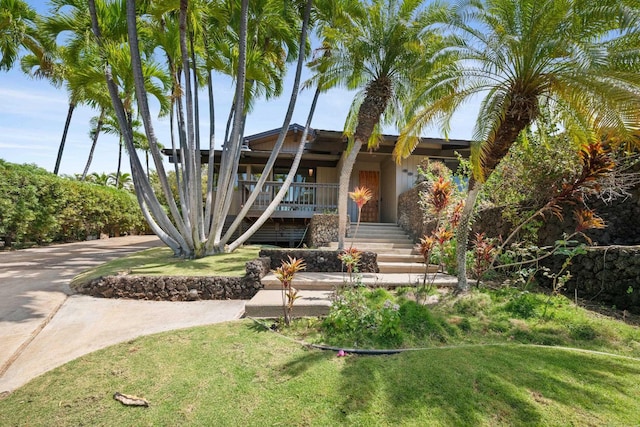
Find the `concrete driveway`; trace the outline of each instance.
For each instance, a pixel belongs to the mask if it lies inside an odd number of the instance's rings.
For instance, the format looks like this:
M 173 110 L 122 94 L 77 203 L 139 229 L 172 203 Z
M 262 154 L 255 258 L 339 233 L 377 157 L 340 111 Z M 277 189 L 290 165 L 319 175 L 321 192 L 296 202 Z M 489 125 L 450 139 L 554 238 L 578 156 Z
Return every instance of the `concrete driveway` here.
M 237 319 L 244 313 L 244 301 L 166 302 L 100 299 L 73 293 L 69 287 L 70 280 L 82 271 L 118 257 L 162 244 L 155 236 L 129 236 L 102 240 L 89 241 L 9 252 L 0 252 L 0 393 L 14 390 L 39 375 L 87 353 L 146 334 Z

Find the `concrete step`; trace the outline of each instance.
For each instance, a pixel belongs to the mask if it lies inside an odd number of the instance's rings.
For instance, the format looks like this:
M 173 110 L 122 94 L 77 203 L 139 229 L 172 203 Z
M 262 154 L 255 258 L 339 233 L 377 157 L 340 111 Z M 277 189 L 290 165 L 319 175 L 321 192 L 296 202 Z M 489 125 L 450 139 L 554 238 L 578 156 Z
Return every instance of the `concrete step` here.
M 374 228 L 401 228 L 395 223 L 379 223 L 365 222 L 361 222 L 360 224 L 360 228 L 367 228 L 365 227 Z M 351 222 L 351 227 L 356 227 L 357 223 L 358 222 Z
M 349 282 L 349 277 L 347 273 L 318 273 L 300 272 L 295 275 L 293 283 L 294 288 L 302 290 L 330 291 Z M 414 285 L 417 281 L 421 282 L 424 275 L 424 267 L 418 271 L 407 273 L 361 273 L 361 281 L 364 286 L 376 287 L 395 288 L 401 286 L 407 286 Z M 280 291 L 282 285 L 272 272 L 263 277 L 261 280 L 265 290 L 275 290 Z M 444 287 L 455 286 L 457 279 L 453 276 L 437 273 L 435 279 L 434 285 Z
M 403 250 L 398 250 L 395 252 L 377 252 L 377 262 L 399 262 L 420 263 L 424 263 L 424 259 L 422 255 L 417 254 L 413 253 L 415 251 Z
M 405 241 L 408 243 L 379 243 L 378 241 L 374 242 L 354 242 L 352 246 L 358 249 L 358 250 L 365 251 L 381 252 L 381 250 L 396 249 L 407 249 L 412 250 L 416 246 L 408 240 Z M 326 247 L 330 250 L 336 250 L 338 246 L 338 242 L 332 242 Z M 350 240 L 345 240 L 345 247 L 348 248 L 352 245 Z
M 283 307 L 282 294 L 281 290 L 266 290 L 262 289 L 252 299 L 245 304 L 245 316 L 257 318 L 278 318 L 283 316 Z M 307 317 L 324 316 L 328 314 L 331 303 L 332 292 L 325 291 L 299 290 L 299 298 L 295 301 L 292 312 L 292 317 Z
M 371 243 L 377 243 L 384 244 L 382 243 L 395 244 L 412 244 L 412 241 L 405 236 L 391 237 L 386 237 L 378 236 L 366 237 L 363 235 L 354 239 L 350 238 L 345 239 L 345 247 L 347 244 L 360 245 Z
M 376 238 L 408 239 L 407 235 L 401 232 L 397 231 L 392 232 L 390 231 L 383 231 L 375 230 L 369 231 L 363 230 L 359 230 L 356 235 L 356 239 L 365 238 L 378 237 Z M 350 239 L 354 238 L 354 233 L 348 233 L 345 239 Z
M 356 233 L 356 227 L 352 225 L 349 229 L 349 235 L 357 234 L 359 236 L 362 234 L 372 233 L 381 234 L 387 234 L 400 235 L 404 236 L 407 234 L 399 227 L 387 227 L 383 228 L 375 227 L 362 227 L 361 225 L 359 230 L 358 228 L 358 233 Z
M 417 257 L 414 261 L 421 260 L 424 258 L 416 252 L 418 251 L 414 248 L 377 248 L 370 251 L 376 252 L 379 260 L 381 256 L 396 257 L 394 256 L 405 257 Z M 337 248 L 336 244 L 331 247 L 327 246 L 318 248 L 321 250 L 332 251 L 334 252 Z M 407 258 L 407 261 L 412 262 L 413 258 Z M 361 249 L 357 248 L 360 250 L 370 250 L 367 248 Z
M 423 262 L 419 263 L 415 262 L 382 262 L 378 261 L 379 270 L 381 274 L 390 273 L 425 273 L 425 263 Z M 430 265 L 428 271 L 430 273 L 436 273 L 439 269 L 437 265 Z

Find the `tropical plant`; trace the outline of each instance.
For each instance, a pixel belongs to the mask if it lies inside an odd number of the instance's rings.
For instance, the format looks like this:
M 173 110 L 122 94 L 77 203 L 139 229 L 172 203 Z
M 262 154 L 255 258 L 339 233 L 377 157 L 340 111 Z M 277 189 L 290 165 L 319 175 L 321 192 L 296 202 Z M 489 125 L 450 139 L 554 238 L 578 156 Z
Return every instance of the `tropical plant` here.
M 401 119 L 409 101 L 411 93 L 437 66 L 426 60 L 432 53 L 442 46 L 442 40 L 432 31 L 425 31 L 425 27 L 433 10 L 425 10 L 422 0 L 374 0 L 358 6 L 347 25 L 340 22 L 338 28 L 328 24 L 322 27 L 321 37 L 326 54 L 319 58 L 315 65 L 315 81 L 331 86 L 339 85 L 358 90 L 353 101 L 345 126 L 345 132 L 349 138 L 348 146 L 343 155 L 339 184 L 339 248 L 343 249 L 346 230 L 348 190 L 353 166 L 363 144 L 374 150 L 378 146 L 382 125 L 392 123 Z
M 26 48 L 36 54 L 42 53 L 42 48 L 37 36 L 36 25 L 37 13 L 24 0 L 0 0 L 0 70 L 6 71 L 10 69 L 18 58 L 19 54 L 21 48 Z
M 359 273 L 359 265 L 362 256 L 362 252 L 352 246 L 348 249 L 343 250 L 339 253 L 338 258 L 346 268 L 349 276 L 349 284 L 353 286 L 354 284 L 354 276 L 352 275 Z
M 361 214 L 363 206 L 373 197 L 370 189 L 366 187 L 356 187 L 353 192 L 349 192 L 349 197 L 353 200 L 356 205 L 358 209 L 358 214 L 356 227 L 351 244 L 351 249 L 353 246 L 353 241 L 356 237 L 359 229 L 361 218 Z
M 105 67 L 105 75 L 117 118 L 130 154 L 131 170 L 139 202 L 153 231 L 179 256 L 198 257 L 239 247 L 267 218 L 284 196 L 294 175 L 306 141 L 306 133 L 302 139 L 291 171 L 281 190 L 255 225 L 234 241 L 229 241 L 260 191 L 261 181 L 232 225 L 222 234 L 224 224 L 231 205 L 246 116 L 252 98 L 263 84 L 270 93 L 278 93 L 278 81 L 285 73 L 282 64 L 293 57 L 298 60 L 291 99 L 278 140 L 263 174 L 266 179 L 283 143 L 297 97 L 302 66 L 307 46 L 307 33 L 312 1 L 305 2 L 304 11 L 294 3 L 277 1 L 251 2 L 245 0 L 239 5 L 235 2 L 209 2 L 151 3 L 137 6 L 129 0 L 126 5 L 126 19 L 133 78 L 135 82 L 137 103 L 164 198 L 168 204 L 166 211 L 160 204 L 134 151 L 129 122 L 110 66 Z M 229 126 L 222 145 L 220 167 L 215 170 L 218 174 L 214 180 L 214 167 L 208 168 L 207 195 L 203 204 L 202 196 L 198 89 L 208 74 L 209 116 L 213 125 L 213 96 L 211 71 L 231 74 L 236 85 L 232 109 L 228 120 Z M 149 110 L 142 61 L 145 55 L 157 50 L 166 56 L 166 67 L 172 77 L 172 125 L 177 124 L 177 138 L 171 137 L 171 150 L 178 161 L 175 165 L 180 209 L 171 192 Z M 98 18 L 99 2 L 89 1 L 93 33 L 101 52 L 108 51 L 110 40 L 108 30 Z M 214 130 L 212 126 L 209 136 L 209 162 L 213 165 L 216 150 Z M 145 42 L 151 40 L 151 50 Z M 214 195 L 214 181 L 217 189 Z
M 543 107 L 548 108 L 553 116 L 564 128 L 569 140 L 579 145 L 597 140 L 606 132 L 618 135 L 624 140 L 629 140 L 640 122 L 640 82 L 637 22 L 640 17 L 640 8 L 636 2 L 608 0 L 595 3 L 572 0 L 467 0 L 456 4 L 442 16 L 441 24 L 453 42 L 445 51 L 457 57 L 457 67 L 446 69 L 421 96 L 436 91 L 443 95 L 434 102 L 424 103 L 425 107 L 407 124 L 395 148 L 395 155 L 398 159 L 408 155 L 417 144 L 416 137 L 425 126 L 438 120 L 446 131 L 452 115 L 465 102 L 474 96 L 484 96 L 477 119 L 472 150 L 474 173 L 469 182 L 469 191 L 458 235 L 458 290 L 468 290 L 465 260 L 471 214 L 483 182 L 490 176 L 525 128 L 544 119 L 540 112 Z
M 417 247 L 418 251 L 423 257 L 425 264 L 425 270 L 421 287 L 419 283 L 416 284 L 416 296 L 417 302 L 432 289 L 436 277 L 437 271 L 430 274 L 430 265 L 434 252 L 438 251 L 438 270 L 444 270 L 444 260 L 446 252 L 446 247 L 454 236 L 454 231 L 458 224 L 463 206 L 462 202 L 455 204 L 454 189 L 450 174 L 443 173 L 432 177 L 427 183 L 426 194 L 421 194 L 422 208 L 433 220 L 431 233 L 422 237 Z M 437 163 L 431 170 L 443 170 Z
M 293 305 L 299 297 L 298 290 L 293 287 L 293 281 L 296 273 L 305 269 L 306 267 L 303 259 L 293 258 L 289 256 L 287 261 L 283 260 L 280 267 L 273 271 L 273 272 L 276 277 L 282 284 L 282 301 L 284 320 L 286 326 L 289 326 L 291 322 Z

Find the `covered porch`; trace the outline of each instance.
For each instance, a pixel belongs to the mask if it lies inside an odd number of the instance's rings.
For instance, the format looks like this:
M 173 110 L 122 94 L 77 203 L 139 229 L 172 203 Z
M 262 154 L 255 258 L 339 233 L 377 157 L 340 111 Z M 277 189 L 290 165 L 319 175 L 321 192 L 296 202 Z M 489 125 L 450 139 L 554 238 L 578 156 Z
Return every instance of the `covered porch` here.
M 338 203 L 338 183 L 293 182 L 289 188 L 282 201 L 271 215 L 272 218 L 310 218 L 317 213 L 337 212 Z M 267 181 L 247 214 L 248 217 L 258 217 L 265 211 L 282 187 L 283 182 L 277 181 Z M 249 196 L 256 187 L 257 181 L 239 181 L 240 199 L 241 206 L 244 206 Z

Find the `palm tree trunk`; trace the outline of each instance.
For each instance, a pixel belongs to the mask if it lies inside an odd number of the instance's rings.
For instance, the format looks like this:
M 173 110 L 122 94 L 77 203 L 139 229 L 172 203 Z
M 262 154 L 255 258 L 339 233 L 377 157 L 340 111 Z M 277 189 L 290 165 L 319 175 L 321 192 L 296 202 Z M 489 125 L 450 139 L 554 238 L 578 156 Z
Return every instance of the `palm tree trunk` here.
M 250 209 L 260 193 L 274 166 L 288 132 L 289 125 L 296 105 L 304 59 L 304 53 L 306 46 L 308 22 L 310 17 L 312 0 L 307 0 L 303 20 L 300 36 L 298 58 L 294 82 L 290 99 L 281 130 L 267 162 L 257 183 L 241 210 L 221 240 L 221 244 L 225 244 L 231 237 Z M 294 163 L 296 167 L 292 166 L 285 182 L 282 186 L 280 193 L 284 190 L 283 197 L 291 183 L 289 176 L 294 177 L 298 165 Z M 319 93 L 320 92 L 316 91 L 310 111 L 307 124 L 309 125 L 314 113 Z M 305 127 L 304 138 L 300 143 L 303 151 L 306 140 L 307 130 Z M 272 213 L 277 205 L 272 201 L 267 209 Z M 272 204 L 274 209 L 270 209 Z M 253 226 L 248 230 L 253 230 Z M 285 183 L 289 180 L 288 184 Z
M 239 238 L 229 245 L 229 251 L 233 251 L 242 244 L 262 226 L 273 213 L 286 194 L 296 174 L 304 149 L 307 136 L 315 110 L 320 92 L 319 86 L 316 90 L 311 106 L 305 128 L 300 141 L 299 146 L 288 174 L 283 183 L 281 188 L 269 205 L 265 210 L 249 229 L 242 234 Z M 225 238 L 228 238 L 232 235 L 227 231 Z
M 122 137 L 120 137 L 119 140 L 119 146 L 118 159 L 116 175 L 116 187 L 119 188 L 121 172 L 122 156 Z
M 149 146 L 159 180 L 169 208 L 175 226 L 172 225 L 168 228 L 177 230 L 181 238 L 177 236 L 171 236 L 176 239 L 180 240 L 186 244 L 184 251 L 190 256 L 194 245 L 187 227 L 181 217 L 174 199 L 172 193 L 163 164 L 163 160 L 159 150 L 150 111 L 145 84 L 137 35 L 135 1 L 126 1 L 127 12 L 127 25 L 131 55 L 132 68 L 136 91 L 137 102 L 140 115 L 142 119 Z M 163 213 L 163 225 L 169 226 L 166 222 L 169 218 Z M 158 206 L 149 206 L 156 210 L 161 207 L 158 201 Z M 155 194 L 147 195 L 156 200 Z M 145 182 L 148 184 L 148 177 Z M 150 189 L 150 185 L 145 186 Z
M 457 242 L 456 261 L 458 270 L 457 277 L 458 279 L 456 292 L 465 292 L 469 290 L 469 286 L 467 278 L 466 259 L 466 252 L 468 244 L 472 215 L 476 201 L 481 188 L 481 184 L 472 179 L 469 184 L 469 189 L 457 231 Z
M 346 235 L 349 183 L 354 164 L 361 148 L 364 143 L 368 142 L 386 109 L 393 94 L 393 90 L 391 80 L 388 76 L 380 76 L 371 81 L 367 85 L 365 98 L 359 108 L 358 113 L 358 121 L 353 138 L 353 146 L 344 151 L 343 161 L 340 173 L 339 186 L 338 213 L 339 217 L 338 244 L 338 250 L 344 249 L 344 242 Z
M 209 133 L 209 158 L 207 170 L 207 185 L 205 209 L 205 225 L 204 223 L 205 232 L 211 229 L 211 222 L 213 217 L 212 213 L 213 201 L 213 194 L 215 167 L 215 110 L 213 86 L 212 80 L 213 74 L 209 70 L 207 86 L 209 105 L 210 135 Z
M 339 226 L 338 231 L 338 250 L 344 249 L 346 233 L 348 212 L 348 196 L 350 179 L 354 164 L 361 148 L 363 143 L 361 139 L 356 138 L 349 152 L 345 151 L 340 172 L 339 184 L 338 205 Z
M 238 68 L 236 82 L 234 120 L 230 138 L 223 151 L 221 162 L 225 162 L 225 168 L 221 167 L 218 183 L 218 192 L 215 202 L 216 208 L 214 212 L 215 217 L 206 245 L 206 252 L 210 253 L 214 247 L 220 252 L 219 243 L 225 219 L 230 206 L 233 187 L 232 176 L 238 172 L 228 166 L 234 163 L 235 156 L 240 155 L 241 130 L 244 107 L 244 92 L 246 84 L 246 67 L 248 12 L 248 0 L 241 0 L 241 17 L 239 33 L 238 56 Z
M 53 173 L 56 175 L 58 174 L 61 162 L 63 152 L 72 116 L 74 110 L 76 105 L 74 102 L 70 102 L 62 137 L 60 143 L 56 161 Z
M 92 143 L 90 151 L 87 162 L 84 169 L 81 179 L 83 181 L 85 180 L 89 170 L 94 154 L 97 143 L 102 127 L 104 119 L 105 113 L 105 109 L 101 108 L 99 119 L 98 119 L 92 140 Z M 117 181 L 116 186 L 117 188 Z
M 136 195 L 143 212 L 148 208 L 150 215 L 146 217 L 148 223 L 165 244 L 171 248 L 177 256 L 188 255 L 190 251 L 190 247 L 183 236 L 172 222 L 164 211 L 144 174 L 142 165 L 136 153 L 131 128 L 127 119 L 126 114 L 109 66 L 107 63 L 104 69 L 106 82 L 118 122 L 123 132 L 124 139 L 129 152 L 132 175 L 136 189 Z M 131 46 L 136 45 L 136 49 L 132 48 L 132 65 L 140 71 L 140 58 L 136 43 L 137 39 L 135 3 L 127 1 L 127 26 L 131 33 L 130 42 Z M 93 33 L 99 47 L 103 48 L 102 34 L 98 22 L 95 0 L 89 0 L 88 3 Z M 142 104 L 146 104 L 146 98 L 138 97 L 138 103 L 142 113 L 150 122 L 150 114 L 147 107 L 143 112 Z M 151 128 L 150 139 L 150 145 L 154 145 L 155 139 Z M 142 80 L 142 77 L 138 75 L 136 80 Z M 136 54 L 138 62 L 134 65 Z M 136 81 L 136 85 L 145 83 Z

